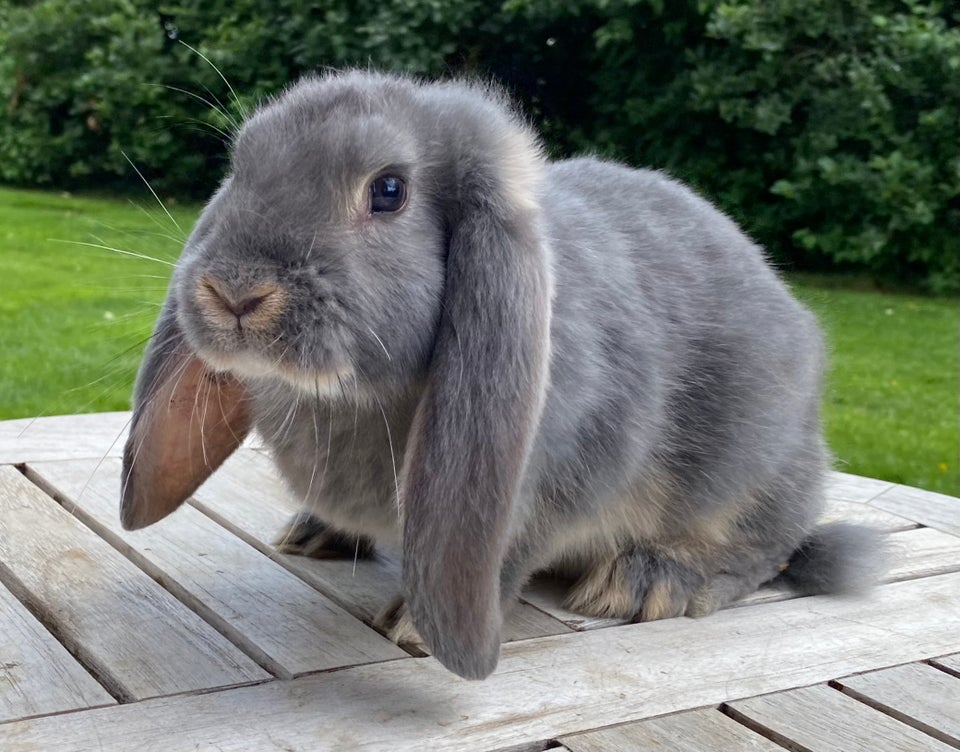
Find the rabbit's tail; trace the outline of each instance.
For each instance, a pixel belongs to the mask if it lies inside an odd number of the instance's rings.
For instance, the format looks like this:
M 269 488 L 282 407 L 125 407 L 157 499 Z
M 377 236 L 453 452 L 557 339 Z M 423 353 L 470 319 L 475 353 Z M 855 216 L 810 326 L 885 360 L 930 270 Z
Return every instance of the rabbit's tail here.
M 838 522 L 823 525 L 813 529 L 791 556 L 784 571 L 776 578 L 783 584 L 804 595 L 862 592 L 877 582 L 888 566 L 888 548 L 882 534 L 872 528 L 846 523 Z

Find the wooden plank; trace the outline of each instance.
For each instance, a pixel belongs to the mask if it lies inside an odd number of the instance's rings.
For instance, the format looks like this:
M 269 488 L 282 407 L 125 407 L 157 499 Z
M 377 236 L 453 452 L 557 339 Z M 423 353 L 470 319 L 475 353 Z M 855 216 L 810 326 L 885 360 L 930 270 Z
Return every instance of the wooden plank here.
M 47 631 L 7 589 L 0 584 L 0 723 L 14 719 L 75 709 L 115 704 L 113 697 L 100 686 L 51 634 Z
M 388 547 L 379 547 L 377 559 L 369 560 L 318 560 L 300 556 L 278 555 L 271 545 L 297 507 L 279 478 L 271 460 L 260 452 L 241 449 L 195 493 L 192 503 L 226 527 L 328 596 L 352 614 L 369 624 L 401 589 L 399 555 Z M 569 632 L 569 627 L 526 604 L 520 604 L 508 617 L 504 629 L 504 639 L 510 641 Z
M 119 549 L 258 661 L 285 679 L 303 673 L 408 656 L 405 652 L 355 618 L 294 575 L 240 539 L 196 509 L 186 506 L 157 525 L 130 534 L 119 525 L 120 460 L 111 458 L 100 464 L 87 460 L 32 464 L 28 467 L 56 491 L 64 506 Z
M 876 508 L 867 504 L 828 498 L 826 502 L 826 507 L 819 521 L 823 523 L 840 521 L 864 525 L 885 532 L 897 532 L 916 528 L 918 523 L 901 516 Z
M 920 528 L 892 534 L 887 538 L 891 544 L 892 566 L 883 581 L 888 582 L 911 579 L 960 570 L 960 538 L 929 528 Z
M 32 461 L 78 458 L 100 458 L 104 456 L 121 456 L 128 429 L 130 412 L 107 413 L 36 418 L 4 421 L 0 422 L 0 464 L 22 463 Z
M 904 486 L 897 486 L 871 499 L 870 506 L 900 515 L 925 525 L 956 536 L 960 536 L 960 498 Z
M 572 752 L 639 752 L 649 750 L 660 752 L 744 752 L 782 752 L 782 747 L 742 725 L 715 709 L 701 709 L 622 725 L 578 735 L 562 737 L 559 741 Z
M 810 752 L 921 752 L 947 752 L 950 746 L 847 696 L 839 691 L 823 685 L 818 685 L 730 703 L 729 709 L 734 718 L 755 728 L 762 729 L 775 739 L 791 749 L 799 747 Z
M 505 646 L 499 669 L 485 682 L 466 682 L 445 671 L 431 657 L 355 667 L 284 681 L 192 696 L 159 698 L 136 704 L 0 725 L 0 745 L 8 749 L 123 749 L 135 742 L 139 751 L 288 749 L 422 750 L 427 739 L 431 750 L 498 749 L 829 680 L 834 677 L 960 651 L 955 615 L 960 607 L 960 573 L 885 585 L 864 599 L 808 598 L 767 605 L 761 609 L 732 609 L 702 620 L 679 619 L 522 641 Z M 861 705 L 864 710 L 883 719 L 883 714 Z M 845 702 L 860 704 L 832 689 Z
M 832 472 L 828 474 L 826 486 L 826 495 L 828 499 L 861 503 L 867 503 L 873 498 L 895 486 L 896 484 L 886 481 L 838 472 Z
M 912 663 L 891 668 L 844 678 L 836 682 L 846 693 L 948 744 L 960 747 L 960 679 L 928 665 L 917 663 Z
M 197 616 L 10 466 L 0 466 L 0 557 L 5 584 L 53 629 L 65 646 L 120 698 L 131 699 L 263 680 L 270 676 Z

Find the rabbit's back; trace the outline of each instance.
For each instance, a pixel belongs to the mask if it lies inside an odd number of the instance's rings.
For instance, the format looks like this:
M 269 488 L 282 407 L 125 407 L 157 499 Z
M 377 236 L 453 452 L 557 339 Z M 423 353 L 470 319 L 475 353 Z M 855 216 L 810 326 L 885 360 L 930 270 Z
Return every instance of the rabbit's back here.
M 653 171 L 636 170 L 587 158 L 551 164 L 545 172 L 542 199 L 554 268 L 551 385 L 542 424 L 539 459 L 551 467 L 540 476 L 549 479 L 553 495 L 570 498 L 572 506 L 614 495 L 643 477 L 664 476 L 691 507 L 724 503 L 775 477 L 785 462 L 808 452 L 811 474 L 820 472 L 822 461 L 818 415 L 823 349 L 813 316 L 794 299 L 766 262 L 761 251 L 725 215 L 681 184 Z

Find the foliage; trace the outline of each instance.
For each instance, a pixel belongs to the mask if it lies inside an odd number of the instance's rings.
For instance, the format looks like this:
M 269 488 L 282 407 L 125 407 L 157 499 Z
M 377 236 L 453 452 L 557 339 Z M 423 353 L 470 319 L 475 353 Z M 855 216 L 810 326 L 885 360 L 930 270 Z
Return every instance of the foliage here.
M 241 113 L 300 75 L 327 66 L 365 65 L 433 76 L 464 72 L 492 76 L 508 86 L 538 123 L 553 155 L 590 151 L 668 170 L 695 185 L 740 221 L 784 266 L 867 269 L 880 278 L 911 282 L 936 292 L 960 288 L 956 230 L 960 223 L 960 11 L 937 0 L 675 0 L 395 0 L 235 1 L 61 0 L 0 0 L 0 95 L 7 117 L 0 122 L 0 181 L 63 187 L 124 187 L 138 181 L 127 157 L 164 193 L 203 196 L 217 183 L 224 166 L 224 145 Z M 203 56 L 223 70 L 239 99 Z

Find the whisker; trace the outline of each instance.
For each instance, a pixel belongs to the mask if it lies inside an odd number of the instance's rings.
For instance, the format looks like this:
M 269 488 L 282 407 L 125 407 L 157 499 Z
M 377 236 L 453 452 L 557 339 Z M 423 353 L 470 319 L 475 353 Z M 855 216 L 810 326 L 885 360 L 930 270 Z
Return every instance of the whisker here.
M 163 203 L 150 184 L 133 162 L 123 150 L 121 154 L 139 176 L 165 213 L 180 233 L 183 234 L 183 230 Z
M 314 430 L 314 461 L 312 469 L 311 476 L 304 498 L 304 507 L 308 504 L 313 485 L 317 473 L 319 454 L 319 431 L 316 414 L 316 409 L 312 409 L 311 414 Z M 317 385 L 316 390 L 316 397 L 319 404 L 319 389 Z
M 171 120 L 169 128 L 181 127 L 185 130 L 194 133 L 198 133 L 212 137 L 214 136 L 206 131 L 208 129 L 217 135 L 220 142 L 227 148 L 232 141 L 232 135 L 228 132 L 211 123 L 198 118 L 182 117 L 170 115 L 155 116 L 157 120 Z
M 215 65 L 203 54 L 182 40 L 178 40 L 181 44 L 185 46 L 200 57 L 211 66 L 224 82 L 233 97 L 242 116 L 245 118 L 249 115 L 244 109 L 241 101 L 234 90 L 232 86 L 216 65 Z
M 223 118 L 235 131 L 240 129 L 240 125 L 214 93 L 207 89 L 207 91 L 215 102 L 213 102 L 188 89 L 182 89 L 178 86 L 172 86 L 169 84 L 146 84 L 146 86 L 154 86 L 187 95 L 204 104 Z M 233 140 L 232 134 L 221 132 L 229 140 Z M 212 123 L 208 123 L 202 120 L 198 120 L 199 123 L 212 126 Z M 162 117 L 172 117 L 168 115 Z
M 139 240 L 144 236 L 148 236 L 159 237 L 170 241 L 175 245 L 179 247 L 183 241 L 167 233 L 162 233 L 138 228 L 134 229 L 126 229 L 109 224 L 101 220 L 93 219 L 94 223 L 110 231 L 132 237 Z M 162 224 L 158 226 L 162 229 L 166 229 Z M 143 211 L 142 207 L 132 204 L 136 206 Z
M 383 419 L 386 431 L 391 459 L 392 468 L 395 485 L 395 494 L 397 509 L 397 516 L 399 521 L 401 512 L 400 503 L 400 499 L 399 482 L 396 465 L 396 459 L 392 437 L 392 433 L 382 404 L 375 390 L 371 389 L 370 392 L 376 403 Z
M 333 411 L 333 405 L 328 400 L 328 437 L 327 446 L 325 454 L 324 466 L 321 472 L 320 485 L 321 491 L 323 489 L 329 464 L 332 445 Z M 315 387 L 319 399 L 319 388 L 317 383 Z
M 128 202 L 142 212 L 155 224 L 162 230 L 167 230 L 168 228 L 160 222 L 154 214 L 152 214 L 146 209 L 138 203 L 128 198 Z M 181 230 L 181 235 L 178 239 L 166 234 L 159 234 L 163 237 L 166 237 L 170 239 L 178 245 L 182 245 L 186 240 L 186 235 Z
M 170 262 L 143 254 L 116 248 L 102 244 L 55 238 L 47 238 L 47 242 L 52 242 L 70 244 L 97 248 L 113 252 L 127 256 L 151 261 L 171 267 L 175 267 L 175 263 Z
M 74 501 L 70 502 L 71 506 L 67 509 L 72 513 L 78 508 L 80 501 L 84 495 L 96 474 L 102 466 L 123 434 L 130 427 L 133 418 L 132 413 L 120 431 L 100 458 L 95 466 L 91 471 L 76 497 Z
M 211 467 L 209 462 L 205 445 L 205 427 L 210 393 L 213 387 L 209 379 L 203 379 L 204 400 L 202 412 L 200 416 L 200 427 L 201 449 L 203 459 L 205 467 Z
M 163 88 L 180 93 L 185 94 L 199 101 L 218 113 L 235 129 L 239 129 L 239 124 L 226 110 L 214 95 L 214 98 L 220 106 L 219 107 L 215 104 L 202 96 L 186 89 L 166 84 L 155 84 L 149 83 L 145 86 L 150 86 Z M 232 140 L 232 136 L 226 136 Z
M 373 330 L 368 324 L 366 327 L 377 341 L 380 345 L 384 352 L 387 357 L 388 361 L 392 360 L 392 359 L 383 342 L 381 339 Z

